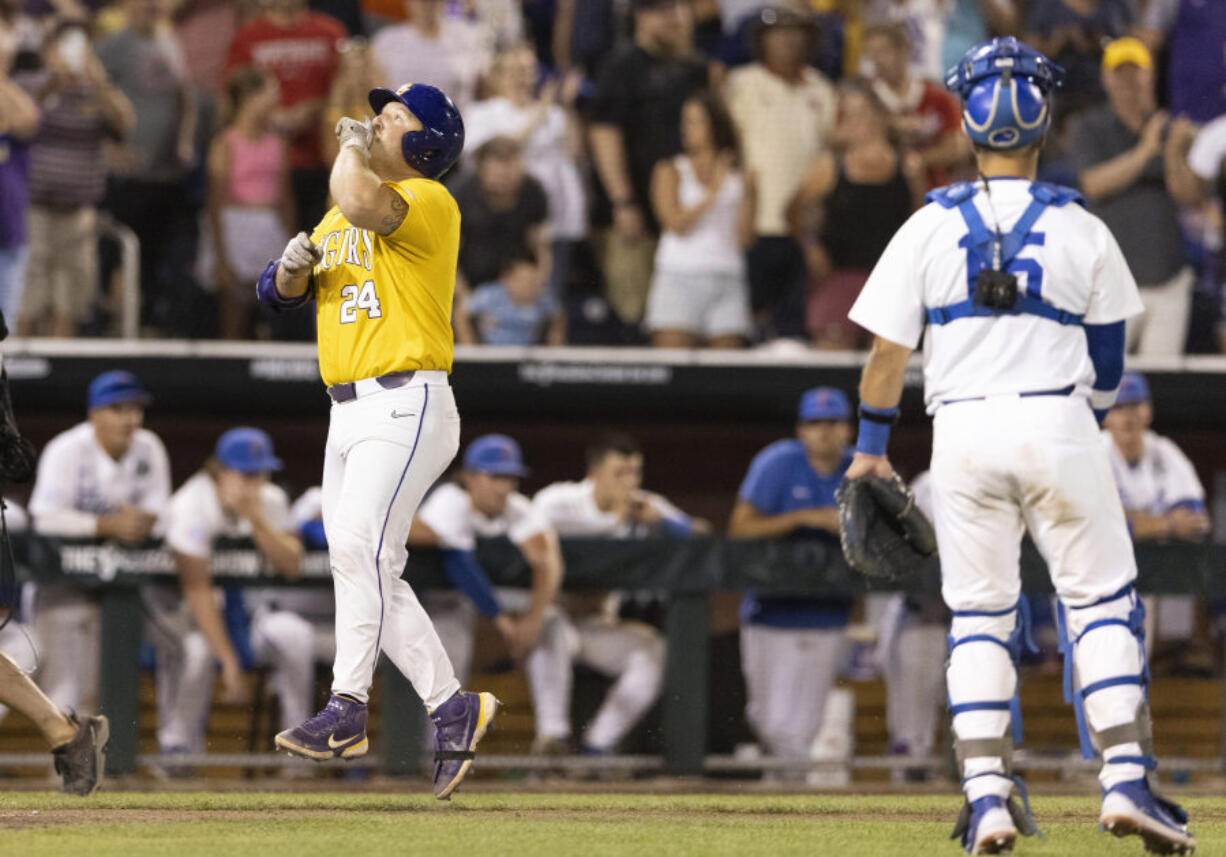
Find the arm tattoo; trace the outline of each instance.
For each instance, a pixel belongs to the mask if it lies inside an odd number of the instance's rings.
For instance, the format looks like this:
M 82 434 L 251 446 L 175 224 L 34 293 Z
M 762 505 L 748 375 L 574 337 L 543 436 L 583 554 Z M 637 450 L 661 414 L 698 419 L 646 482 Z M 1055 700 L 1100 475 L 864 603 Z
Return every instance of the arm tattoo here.
M 383 235 L 391 235 L 401 224 L 408 213 L 408 203 L 397 193 L 391 191 L 390 205 L 391 211 L 382 220 L 378 231 Z

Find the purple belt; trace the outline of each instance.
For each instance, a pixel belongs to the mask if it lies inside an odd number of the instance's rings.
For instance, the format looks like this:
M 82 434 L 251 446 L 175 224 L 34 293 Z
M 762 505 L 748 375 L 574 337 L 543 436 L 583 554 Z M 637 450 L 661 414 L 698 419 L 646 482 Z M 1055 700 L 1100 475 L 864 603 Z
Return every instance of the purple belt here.
M 335 404 L 340 404 L 356 399 L 359 394 L 358 386 L 359 382 L 347 382 L 332 385 L 327 388 L 327 392 Z M 373 379 L 382 389 L 394 389 L 407 385 L 416 374 L 415 370 L 409 370 L 382 375 Z

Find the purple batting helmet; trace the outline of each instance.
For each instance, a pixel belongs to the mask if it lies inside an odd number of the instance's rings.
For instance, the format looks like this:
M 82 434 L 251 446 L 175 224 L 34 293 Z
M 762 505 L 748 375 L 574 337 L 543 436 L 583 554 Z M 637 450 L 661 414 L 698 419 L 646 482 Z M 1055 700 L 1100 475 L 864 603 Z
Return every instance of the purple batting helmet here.
M 402 104 L 422 122 L 423 130 L 404 133 L 401 143 L 402 154 L 407 163 L 428 178 L 437 179 L 450 169 L 459 157 L 464 145 L 465 136 L 464 125 L 459 112 L 449 97 L 438 88 L 425 84 L 409 83 L 394 91 L 381 88 L 371 89 L 367 100 L 377 116 L 388 103 L 395 101 Z

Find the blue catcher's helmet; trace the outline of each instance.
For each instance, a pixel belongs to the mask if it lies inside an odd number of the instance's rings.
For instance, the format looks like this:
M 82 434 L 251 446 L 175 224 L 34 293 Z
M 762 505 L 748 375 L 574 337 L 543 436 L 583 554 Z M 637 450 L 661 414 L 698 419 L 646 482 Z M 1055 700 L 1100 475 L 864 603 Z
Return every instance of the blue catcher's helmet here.
M 998 150 L 1014 150 L 1036 143 L 1042 138 L 1050 122 L 1049 93 L 1063 81 L 1065 71 L 1035 49 L 1013 37 L 1003 37 L 975 45 L 966 52 L 961 61 L 946 73 L 946 88 L 960 97 L 963 103 L 963 128 L 972 142 L 978 146 Z
M 371 89 L 367 100 L 377 116 L 388 103 L 395 101 L 401 103 L 421 121 L 424 130 L 404 133 L 401 146 L 405 161 L 428 178 L 437 179 L 447 171 L 458 159 L 463 148 L 465 137 L 463 121 L 456 107 L 449 97 L 438 88 L 425 84 L 407 84 L 394 91 L 381 88 Z

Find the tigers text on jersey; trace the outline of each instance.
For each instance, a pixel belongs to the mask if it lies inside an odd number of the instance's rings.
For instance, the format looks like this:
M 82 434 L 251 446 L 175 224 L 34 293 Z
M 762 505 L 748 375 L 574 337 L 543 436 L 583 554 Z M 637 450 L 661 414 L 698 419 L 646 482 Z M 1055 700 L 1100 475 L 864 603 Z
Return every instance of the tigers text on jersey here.
M 993 395 L 1055 390 L 1074 385 L 1078 394 L 1088 395 L 1095 376 L 1084 331 L 1079 324 L 1063 324 L 1031 314 L 962 317 L 945 324 L 928 326 L 924 340 L 925 398 L 930 414 L 944 401 Z M 932 202 L 911 216 L 890 242 L 849 313 L 849 318 L 874 334 L 895 343 L 915 349 L 925 331 L 928 310 L 966 301 L 969 291 L 967 227 L 959 210 Z M 1025 245 L 1007 269 L 1018 277 L 1019 290 L 1035 294 L 1056 308 L 1083 316 L 1084 323 L 1099 325 L 1121 321 L 1143 311 L 1137 288 L 1118 245 L 1103 222 L 1074 202 L 1061 206 L 1048 206 L 1037 220 Z M 996 178 L 989 181 L 990 193 L 980 181 L 974 203 L 988 229 L 1007 233 L 1032 201 L 1029 180 Z
M 312 272 L 317 311 L 318 357 L 322 379 L 327 386 L 413 369 L 450 371 L 453 357 L 451 318 L 460 232 L 460 210 L 449 192 L 438 182 L 420 177 L 384 183 L 409 205 L 404 220 L 392 234 L 385 236 L 352 226 L 335 206 L 326 214 L 311 236 L 323 256 Z
M 1192 464 L 1173 441 L 1149 431 L 1144 434 L 1140 459 L 1134 465 L 1126 462 L 1108 432 L 1104 431 L 1102 437 L 1107 450 L 1124 508 L 1129 511 L 1139 511 L 1154 515 L 1164 515 L 1180 505 L 1200 511 L 1204 509 L 1204 490 Z
M 126 454 L 116 462 L 98 444 L 93 423 L 83 422 L 53 438 L 45 447 L 40 458 L 29 510 L 36 531 L 45 535 L 65 537 L 93 537 L 96 533 L 97 517 L 112 514 L 129 504 L 157 517 L 165 513 L 171 490 L 170 466 L 164 445 L 154 433 L 145 429 L 136 430 Z

